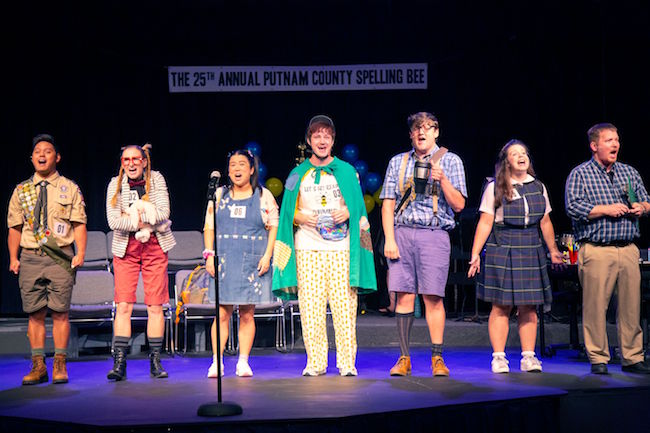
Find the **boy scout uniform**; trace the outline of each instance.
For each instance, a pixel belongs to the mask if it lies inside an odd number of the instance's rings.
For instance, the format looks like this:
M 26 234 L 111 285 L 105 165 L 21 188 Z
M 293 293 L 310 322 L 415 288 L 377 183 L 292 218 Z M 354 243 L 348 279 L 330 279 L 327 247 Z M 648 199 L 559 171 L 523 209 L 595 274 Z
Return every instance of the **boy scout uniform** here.
M 73 255 L 74 229 L 72 223 L 86 224 L 87 220 L 83 196 L 77 184 L 56 172 L 45 179 L 36 173 L 29 179 L 17 185 L 10 199 L 7 222 L 9 228 L 22 225 L 19 280 L 23 309 L 26 313 L 33 313 L 45 307 L 57 312 L 65 312 L 69 310 L 75 271 L 69 265 Z M 45 188 L 47 195 L 40 212 L 40 221 L 34 221 L 39 214 L 36 203 L 40 197 L 43 181 L 47 182 Z

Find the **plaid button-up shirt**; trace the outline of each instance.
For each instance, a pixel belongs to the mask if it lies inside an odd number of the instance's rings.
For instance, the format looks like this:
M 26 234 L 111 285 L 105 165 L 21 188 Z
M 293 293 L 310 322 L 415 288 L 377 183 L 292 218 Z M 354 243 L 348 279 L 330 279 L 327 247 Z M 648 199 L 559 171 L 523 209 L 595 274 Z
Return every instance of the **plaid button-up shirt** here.
M 628 204 L 628 185 L 630 185 L 639 201 L 648 202 L 648 195 L 640 175 L 637 170 L 626 164 L 619 162 L 614 163 L 609 174 L 602 165 L 593 159 L 581 164 L 572 170 L 567 179 L 565 189 L 565 205 L 567 215 L 571 218 L 576 239 L 598 243 L 606 243 L 614 241 L 630 241 L 640 236 L 636 217 L 613 218 L 608 216 L 589 220 L 588 215 L 596 205 L 606 205 L 618 203 Z
M 405 225 L 415 227 L 425 227 L 440 228 L 447 231 L 455 228 L 454 211 L 447 202 L 441 188 L 438 200 L 438 212 L 434 216 L 432 197 L 418 194 L 415 199 L 409 203 L 400 215 L 396 216 L 395 225 Z M 440 160 L 440 166 L 452 185 L 466 198 L 467 192 L 464 167 L 460 157 L 448 151 Z M 399 182 L 400 168 L 403 158 L 404 152 L 391 158 L 387 169 L 382 191 L 380 195 L 380 199 L 396 199 L 396 209 L 402 199 L 402 195 L 399 189 Z M 402 184 L 406 185 L 413 176 L 416 158 L 414 150 L 410 150 Z M 423 160 L 427 160 L 440 148 L 436 145 L 430 154 Z

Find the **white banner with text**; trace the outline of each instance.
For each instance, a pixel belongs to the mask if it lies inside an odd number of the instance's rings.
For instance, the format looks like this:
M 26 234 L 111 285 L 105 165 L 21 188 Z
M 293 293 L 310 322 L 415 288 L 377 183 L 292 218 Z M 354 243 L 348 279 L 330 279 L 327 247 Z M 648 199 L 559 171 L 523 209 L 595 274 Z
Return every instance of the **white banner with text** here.
M 427 63 L 400 63 L 398 64 L 336 65 L 314 66 L 169 66 L 168 71 L 169 93 L 196 92 L 260 92 L 373 90 L 427 89 Z

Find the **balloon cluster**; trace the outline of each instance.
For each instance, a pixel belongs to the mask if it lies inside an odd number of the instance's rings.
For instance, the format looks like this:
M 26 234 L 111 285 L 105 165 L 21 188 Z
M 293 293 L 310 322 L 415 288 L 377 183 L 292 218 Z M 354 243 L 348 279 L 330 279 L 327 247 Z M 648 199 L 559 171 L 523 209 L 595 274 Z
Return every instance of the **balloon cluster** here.
M 250 141 L 245 146 L 258 160 L 258 176 L 260 184 L 264 184 L 269 191 L 277 198 L 283 193 L 283 182 L 279 178 L 275 177 L 266 178 L 268 173 L 267 168 L 264 163 L 261 162 L 261 148 L 260 144 L 254 141 Z
M 382 178 L 378 173 L 369 171 L 369 168 L 367 163 L 359 158 L 359 148 L 354 144 L 348 144 L 343 147 L 341 155 L 342 159 L 353 165 L 358 173 L 364 195 L 364 200 L 367 212 L 370 213 L 375 207 L 375 205 L 381 205 L 381 199 L 379 198 L 382 188 Z

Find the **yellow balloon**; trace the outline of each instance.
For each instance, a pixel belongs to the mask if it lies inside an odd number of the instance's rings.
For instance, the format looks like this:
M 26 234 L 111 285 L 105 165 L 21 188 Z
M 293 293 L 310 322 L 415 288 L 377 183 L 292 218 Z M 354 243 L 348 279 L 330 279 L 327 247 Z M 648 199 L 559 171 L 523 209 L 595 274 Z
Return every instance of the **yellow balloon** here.
M 377 189 L 373 195 L 373 197 L 377 205 L 381 206 L 383 200 L 380 199 L 380 195 L 382 191 L 383 187 L 383 185 Z
M 275 177 L 268 178 L 265 184 L 266 188 L 273 194 L 273 196 L 277 198 L 283 191 L 283 184 L 281 180 Z
M 370 214 L 372 210 L 373 210 L 375 206 L 375 202 L 374 198 L 370 195 L 369 194 L 365 194 L 364 196 L 364 200 L 366 208 L 368 214 Z

